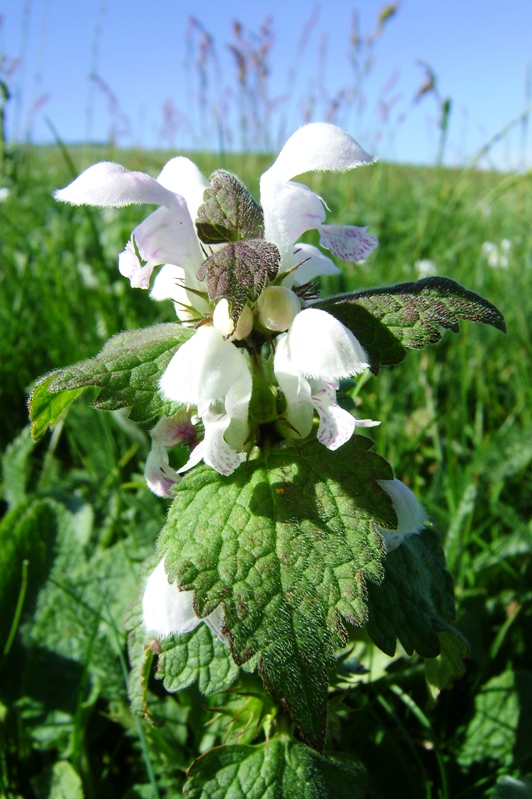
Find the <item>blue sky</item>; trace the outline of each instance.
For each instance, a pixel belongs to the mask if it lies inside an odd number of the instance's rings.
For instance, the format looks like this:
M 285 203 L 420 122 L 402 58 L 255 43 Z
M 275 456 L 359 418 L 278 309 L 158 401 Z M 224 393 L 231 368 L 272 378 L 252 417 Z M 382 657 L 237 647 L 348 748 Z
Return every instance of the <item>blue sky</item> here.
M 357 78 L 350 59 L 351 22 L 354 9 L 358 10 L 360 36 L 368 38 L 385 3 L 369 0 L 354 2 L 273 2 L 234 0 L 230 3 L 179 0 L 0 0 L 0 52 L 4 73 L 14 59 L 19 59 L 8 80 L 13 96 L 6 113 L 9 138 L 29 136 L 35 143 L 53 140 L 47 117 L 65 142 L 106 141 L 113 135 L 119 145 L 164 146 L 177 150 L 199 147 L 239 149 L 243 142 L 240 114 L 242 100 L 236 77 L 236 63 L 228 45 L 235 42 L 232 24 L 236 19 L 243 25 L 245 37 L 257 34 L 266 17 L 271 16 L 272 37 L 265 100 L 254 104 L 269 145 L 276 148 L 304 119 L 310 107 L 314 119 L 324 119 L 337 98 L 339 111 L 334 121 L 348 129 L 361 145 L 382 158 L 411 163 L 434 163 L 438 153 L 441 104 L 448 97 L 452 102 L 444 163 L 463 165 L 527 107 L 527 82 L 532 82 L 532 3 L 528 0 L 403 0 L 372 48 L 373 62 L 354 101 L 352 95 Z M 532 167 L 532 136 L 523 124 L 517 124 L 492 147 L 482 165 L 506 169 Z M 214 47 L 207 57 L 204 107 L 199 100 L 199 58 L 200 26 L 190 27 L 192 14 L 213 37 Z M 419 61 L 428 65 L 437 77 L 437 92 L 428 92 L 417 102 L 413 101 L 428 76 Z M 308 33 L 306 45 L 301 44 L 305 25 Z M 369 51 L 363 48 L 359 60 L 364 61 Z M 257 140 L 250 132 L 248 144 Z

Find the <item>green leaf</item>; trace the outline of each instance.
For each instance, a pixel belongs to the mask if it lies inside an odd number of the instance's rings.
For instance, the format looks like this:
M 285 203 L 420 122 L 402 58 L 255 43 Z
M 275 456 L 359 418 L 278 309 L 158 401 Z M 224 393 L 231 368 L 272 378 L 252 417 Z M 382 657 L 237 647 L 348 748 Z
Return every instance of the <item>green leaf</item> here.
M 454 616 L 454 599 L 452 578 L 445 566 L 445 561 L 439 535 L 434 531 L 426 529 L 419 534 L 409 537 L 398 548 L 387 555 L 385 567 L 385 579 L 379 587 L 368 585 L 368 600 L 369 616 L 366 629 L 373 642 L 388 655 L 392 656 L 395 652 L 397 638 L 410 656 L 415 650 L 424 658 L 435 658 L 442 652 L 438 632 L 448 631 L 455 634 L 450 624 Z
M 210 300 L 214 303 L 223 298 L 228 301 L 231 319 L 236 323 L 246 303 L 257 301 L 267 284 L 277 276 L 280 260 L 280 253 L 275 245 L 262 239 L 245 240 L 229 244 L 206 260 L 197 270 L 197 277 L 206 283 Z
M 445 631 L 437 634 L 441 645 L 441 652 L 437 657 L 425 660 L 425 676 L 432 700 L 434 703 L 440 692 L 453 680 L 462 677 L 465 672 L 464 658 L 469 656 L 469 646 L 464 637 L 457 632 Z
M 375 481 L 392 477 L 390 465 L 371 450 L 371 440 L 355 435 L 344 447 L 342 459 L 316 442 L 302 447 L 299 454 L 294 449 L 272 450 L 263 460 L 253 461 L 227 479 L 206 466 L 187 474 L 180 483 L 158 546 L 160 555 L 164 554 L 169 576 L 185 589 L 196 588 L 195 609 L 203 617 L 223 602 L 233 658 L 240 665 L 258 652 L 260 673 L 273 696 L 283 700 L 307 740 L 318 749 L 324 744 L 328 676 L 327 671 L 335 648 L 346 643 L 344 620 L 361 626 L 366 620 L 366 581 L 381 581 L 384 551 L 375 525 L 393 526 L 397 523 L 390 499 Z
M 463 766 L 468 767 L 475 762 L 490 761 L 501 767 L 519 766 L 524 772 L 532 767 L 531 755 L 532 747 L 532 716 L 529 709 L 532 705 L 532 673 L 519 670 L 514 671 L 510 669 L 489 680 L 480 690 L 475 699 L 475 711 L 466 731 L 464 744 L 458 755 L 458 762 Z
M 441 336 L 438 326 L 458 333 L 460 320 L 469 320 L 490 325 L 504 332 L 506 328 L 503 316 L 494 305 L 449 278 L 430 277 L 416 281 L 334 297 L 319 301 L 313 305 L 329 312 L 350 329 L 366 349 L 370 358 L 372 371 L 377 374 L 381 366 L 394 366 L 404 358 L 408 348 L 420 349 L 439 341 Z
M 170 636 L 169 638 L 159 642 L 159 658 L 156 676 L 162 680 L 166 689 L 172 692 L 180 690 L 197 681 L 199 689 L 203 694 L 208 695 L 227 689 L 237 680 L 239 669 L 232 660 L 227 646 L 222 643 L 205 624 L 201 624 L 188 634 Z
M 70 763 L 65 760 L 59 760 L 51 766 L 46 768 L 40 775 L 32 780 L 32 785 L 35 791 L 35 796 L 39 799 L 83 799 L 84 795 L 81 779 Z
M 29 406 L 33 424 L 32 435 L 36 438 L 43 434 L 48 426 L 53 427 L 62 413 L 83 391 L 92 386 L 100 388 L 93 407 L 102 410 L 115 410 L 126 406 L 131 408 L 130 417 L 133 421 L 146 422 L 163 413 L 166 405 L 158 390 L 158 382 L 170 360 L 179 348 L 194 332 L 177 324 L 169 323 L 119 334 L 108 341 L 102 350 L 97 356 L 53 373 L 38 383 L 31 395 Z
M 26 498 L 26 488 L 29 478 L 31 465 L 30 456 L 35 447 L 29 426 L 26 426 L 21 432 L 7 447 L 2 457 L 2 481 L 1 492 L 9 507 L 13 507 Z
M 366 794 L 366 780 L 364 770 L 360 764 L 347 756 L 319 754 L 301 743 L 282 737 L 278 737 L 256 746 L 244 745 L 225 746 L 212 749 L 194 762 L 188 772 L 188 779 L 184 791 L 188 799 L 343 799 L 362 799 Z
M 218 170 L 211 175 L 210 180 L 211 186 L 204 191 L 204 203 L 199 207 L 196 223 L 197 232 L 201 241 L 207 244 L 212 244 L 258 238 L 262 238 L 264 230 L 264 218 L 261 206 L 256 202 L 248 190 L 238 177 L 224 170 Z
M 3 649 L 10 627 L 14 619 L 18 597 L 22 587 L 23 575 L 23 562 L 27 560 L 27 589 L 25 594 L 24 607 L 25 613 L 34 603 L 36 596 L 52 565 L 58 533 L 68 522 L 67 513 L 61 505 L 50 499 L 36 499 L 32 498 L 18 505 L 4 516 L 0 524 L 0 573 L 3 577 L 0 581 L 0 654 Z
M 49 387 L 54 381 L 58 373 L 54 372 L 40 380 L 32 391 L 29 402 L 29 410 L 32 423 L 31 432 L 32 438 L 36 441 L 49 429 L 53 429 L 69 406 L 85 391 L 88 386 L 82 388 L 52 392 Z

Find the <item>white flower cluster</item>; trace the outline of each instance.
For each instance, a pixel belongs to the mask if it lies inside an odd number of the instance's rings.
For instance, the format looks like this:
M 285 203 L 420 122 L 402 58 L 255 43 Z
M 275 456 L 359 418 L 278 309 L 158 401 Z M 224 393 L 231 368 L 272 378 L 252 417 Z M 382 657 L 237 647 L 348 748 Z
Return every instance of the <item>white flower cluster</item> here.
M 280 257 L 278 285 L 268 285 L 252 307 L 247 303 L 236 324 L 230 319 L 227 299 L 210 304 L 205 284 L 196 275 L 206 256 L 205 247 L 198 237 L 195 222 L 209 182 L 189 159 L 178 156 L 167 163 L 157 180 L 106 161 L 92 166 L 67 187 L 56 192 L 56 198 L 70 203 L 114 207 L 143 202 L 161 206 L 136 227 L 119 261 L 119 270 L 135 287 L 148 288 L 154 267 L 161 265 L 150 294 L 155 300 L 173 299 L 179 321 L 190 324 L 201 323 L 193 337 L 180 347 L 160 380 L 163 397 L 185 406 L 203 425 L 204 435 L 181 472 L 202 460 L 225 476 L 231 474 L 247 456 L 243 449 L 255 436 L 249 424 L 263 421 L 250 419 L 254 367 L 244 342 L 257 329 L 270 336 L 274 347 L 273 376 L 284 398 L 284 410 L 278 415 L 279 429 L 284 436 L 305 439 L 311 432 L 315 412 L 319 414 L 318 440 L 333 451 L 349 440 L 356 426 L 372 426 L 378 422 L 357 420 L 339 406 L 335 398 L 340 380 L 369 369 L 368 356 L 353 334 L 331 314 L 306 305 L 297 290 L 319 275 L 338 273 L 336 265 L 319 248 L 297 240 L 307 230 L 318 229 L 322 246 L 344 260 L 359 261 L 367 257 L 379 243 L 365 228 L 325 224 L 324 200 L 306 186 L 291 179 L 296 175 L 317 170 L 344 171 L 373 161 L 345 131 L 327 123 L 314 123 L 300 129 L 288 140 L 272 167 L 261 176 L 260 197 L 264 220 L 264 239 L 277 247 Z M 146 474 L 150 488 L 160 495 L 171 496 L 171 489 L 178 476 L 169 466 L 164 442 L 156 432 Z
M 223 475 L 230 475 L 241 464 L 259 436 L 261 425 L 274 425 L 278 435 L 302 441 L 311 434 L 316 412 L 319 418 L 317 440 L 333 451 L 348 441 L 357 426 L 373 426 L 379 422 L 357 419 L 337 403 L 339 381 L 369 369 L 368 354 L 348 328 L 308 300 L 307 284 L 319 275 L 338 273 L 336 265 L 317 247 L 297 241 L 305 231 L 318 230 L 321 245 L 340 259 L 362 262 L 379 243 L 364 227 L 325 225 L 325 204 L 321 197 L 292 178 L 313 171 L 342 172 L 374 161 L 344 130 L 327 123 L 312 123 L 298 130 L 286 143 L 273 165 L 261 176 L 260 189 L 264 241 L 275 246 L 279 256 L 279 271 L 254 302 L 247 302 L 236 320 L 226 297 L 211 302 L 206 283 L 197 276 L 206 260 L 224 245 L 206 245 L 198 235 L 196 221 L 210 183 L 190 160 L 179 156 L 169 161 L 156 179 L 109 162 L 96 163 L 54 196 L 61 201 L 110 208 L 141 202 L 160 206 L 132 231 L 131 239 L 119 257 L 119 270 L 134 287 L 149 289 L 153 270 L 160 266 L 150 293 L 155 300 L 173 300 L 179 321 L 196 329 L 192 337 L 179 347 L 159 382 L 163 397 L 183 406 L 175 418 L 163 418 L 151 432 L 152 448 L 145 468 L 148 485 L 157 495 L 170 497 L 180 476 L 169 464 L 168 449 L 184 441 L 191 449 L 189 461 L 178 472 L 189 469 L 202 460 Z M 144 600 L 144 625 L 161 636 L 190 630 L 199 623 L 192 606 L 192 592 L 182 592 L 168 582 L 163 560 L 148 579 Z M 381 483 L 392 499 L 400 523 L 396 531 L 381 531 L 388 550 L 396 547 L 405 536 L 421 528 L 425 514 L 412 493 L 396 480 Z M 214 612 L 206 621 L 223 638 L 221 613 Z
M 509 259 L 511 247 L 511 242 L 508 238 L 503 238 L 499 245 L 491 241 L 486 241 L 482 244 L 481 253 L 486 259 L 489 266 L 495 269 L 500 268 L 507 269 L 509 266 Z

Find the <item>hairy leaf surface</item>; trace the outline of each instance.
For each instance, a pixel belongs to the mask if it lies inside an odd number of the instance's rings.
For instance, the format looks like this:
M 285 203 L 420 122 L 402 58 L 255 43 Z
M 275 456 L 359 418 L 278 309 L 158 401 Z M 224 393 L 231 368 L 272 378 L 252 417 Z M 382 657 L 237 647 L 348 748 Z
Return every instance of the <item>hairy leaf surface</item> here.
M 210 300 L 216 302 L 223 298 L 228 301 L 231 319 L 236 323 L 246 303 L 257 301 L 267 284 L 277 276 L 280 260 L 280 253 L 275 245 L 262 239 L 250 239 L 229 244 L 206 260 L 197 271 L 198 278 L 206 283 Z
M 188 780 L 185 786 L 185 795 L 190 799 L 361 799 L 366 795 L 366 779 L 364 770 L 359 763 L 346 755 L 336 754 L 319 754 L 303 744 L 279 736 L 259 745 L 235 745 L 215 748 L 196 760 L 188 771 Z
M 335 647 L 345 644 L 346 632 L 343 620 L 362 626 L 366 619 L 366 583 L 381 581 L 384 551 L 375 525 L 394 526 L 396 520 L 390 499 L 375 481 L 392 478 L 391 467 L 371 450 L 372 441 L 356 435 L 346 445 L 343 460 L 316 442 L 302 447 L 299 455 L 294 449 L 272 450 L 266 458 L 251 462 L 227 479 L 207 467 L 199 468 L 179 482 L 176 496 L 158 545 L 160 555 L 164 554 L 169 576 L 185 589 L 196 589 L 195 607 L 199 615 L 206 616 L 222 601 L 233 657 L 241 665 L 257 652 L 263 680 L 273 695 L 284 700 L 307 740 L 319 749 L 324 741 L 327 692 L 327 670 Z
M 201 241 L 207 244 L 213 244 L 250 239 L 261 238 L 264 230 L 264 218 L 262 208 L 254 199 L 249 191 L 237 176 L 224 170 L 217 170 L 210 177 L 211 186 L 204 190 L 204 202 L 199 206 L 196 224 L 197 232 Z
M 404 359 L 407 349 L 419 349 L 439 341 L 441 337 L 439 326 L 458 333 L 460 320 L 482 322 L 505 332 L 506 328 L 503 316 L 494 305 L 475 293 L 466 289 L 451 279 L 439 277 L 430 277 L 421 280 L 334 297 L 318 301 L 314 306 L 328 311 L 351 330 L 370 355 L 372 371 L 377 374 L 381 366 L 394 366 Z
M 177 324 L 169 323 L 119 334 L 108 341 L 100 353 L 94 357 L 48 375 L 37 384 L 31 395 L 29 405 L 33 437 L 38 438 L 50 427 L 54 426 L 65 409 L 87 388 L 96 387 L 100 389 L 94 402 L 94 407 L 103 410 L 114 410 L 124 407 L 131 407 L 130 418 L 135 421 L 146 422 L 163 412 L 166 404 L 158 390 L 159 380 L 174 353 L 194 332 Z
M 378 588 L 368 585 L 369 615 L 366 629 L 373 642 L 388 655 L 394 656 L 397 638 L 409 656 L 415 651 L 425 658 L 435 658 L 442 652 L 438 633 L 445 631 L 454 632 L 450 624 L 454 616 L 454 602 L 452 577 L 445 567 L 445 560 L 438 533 L 425 529 L 419 534 L 406 539 L 399 547 L 387 555 L 384 580 Z

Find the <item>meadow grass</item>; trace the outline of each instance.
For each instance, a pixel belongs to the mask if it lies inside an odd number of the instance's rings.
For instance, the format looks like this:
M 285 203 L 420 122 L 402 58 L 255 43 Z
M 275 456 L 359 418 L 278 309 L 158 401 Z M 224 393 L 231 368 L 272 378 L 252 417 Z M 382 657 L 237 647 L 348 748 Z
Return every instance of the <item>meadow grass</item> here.
M 34 446 L 27 433 L 26 395 L 33 381 L 45 372 L 94 356 L 113 333 L 173 319 L 173 309 L 157 304 L 118 275 L 115 259 L 146 210 L 134 206 L 118 211 L 73 208 L 55 203 L 50 194 L 95 160 L 109 159 L 156 175 L 170 154 L 83 147 L 70 149 L 21 147 L 10 152 L 7 198 L 0 208 L 0 329 L 2 348 L 0 443 L 3 454 L 3 518 L 0 662 L 0 796 L 45 795 L 52 776 L 71 781 L 71 796 L 104 797 L 179 796 L 185 770 L 195 753 L 225 739 L 219 721 L 205 728 L 205 703 L 193 688 L 160 702 L 169 723 L 161 730 L 143 725 L 129 714 L 121 617 L 137 591 L 139 563 L 150 556 L 166 507 L 144 488 L 141 475 L 148 448 L 146 433 L 119 414 L 98 414 L 82 399 L 51 436 Z M 496 304 L 505 316 L 508 334 L 465 322 L 457 336 L 446 332 L 441 343 L 423 351 L 411 351 L 400 366 L 360 380 L 352 393 L 358 417 L 383 420 L 371 433 L 381 454 L 424 501 L 434 527 L 441 532 L 456 588 L 458 626 L 471 642 L 467 673 L 429 709 L 419 662 L 405 660 L 365 688 L 353 686 L 345 702 L 358 712 L 343 720 L 343 734 L 334 739 L 335 746 L 360 757 L 370 770 L 373 796 L 483 797 L 510 777 L 520 779 L 531 772 L 532 733 L 525 717 L 532 696 L 530 662 L 532 511 L 532 383 L 530 379 L 532 300 L 532 176 L 412 167 L 379 163 L 342 176 L 315 175 L 308 182 L 329 201 L 329 222 L 368 225 L 381 244 L 366 264 L 347 265 L 341 277 L 322 280 L 326 294 L 414 280 L 430 271 L 452 278 Z M 259 176 L 272 160 L 265 155 L 191 155 L 206 175 L 219 166 L 236 171 L 257 197 Z M 508 735 L 500 742 L 488 698 L 494 685 L 507 712 Z M 490 266 L 482 245 L 489 240 L 499 247 L 499 265 Z

